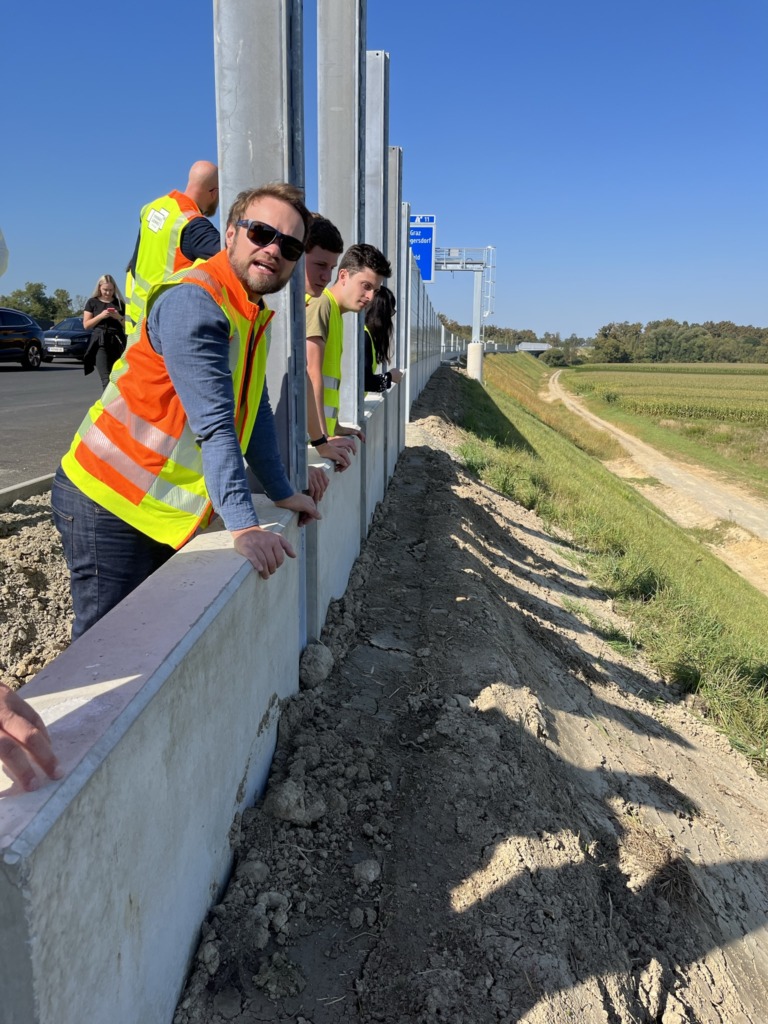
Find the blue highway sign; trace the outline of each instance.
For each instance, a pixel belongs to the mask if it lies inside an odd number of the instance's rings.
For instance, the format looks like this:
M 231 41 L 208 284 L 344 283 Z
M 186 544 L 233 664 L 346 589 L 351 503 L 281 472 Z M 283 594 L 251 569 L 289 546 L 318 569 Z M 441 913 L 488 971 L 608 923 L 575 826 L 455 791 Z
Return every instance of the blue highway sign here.
M 436 215 L 424 215 L 410 214 L 409 240 L 412 251 L 420 271 L 422 279 L 425 283 L 431 283 L 434 277 Z

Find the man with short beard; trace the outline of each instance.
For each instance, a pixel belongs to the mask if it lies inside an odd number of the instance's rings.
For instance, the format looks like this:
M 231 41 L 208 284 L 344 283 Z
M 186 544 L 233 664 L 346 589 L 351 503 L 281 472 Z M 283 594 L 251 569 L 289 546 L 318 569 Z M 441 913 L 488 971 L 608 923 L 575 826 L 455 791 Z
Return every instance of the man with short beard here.
M 143 581 L 218 513 L 233 538 L 234 546 L 266 580 L 295 551 L 281 535 L 260 528 L 248 486 L 243 456 L 276 505 L 298 512 L 300 524 L 320 517 L 314 499 L 291 488 L 280 458 L 265 379 L 266 359 L 265 330 L 272 315 L 262 298 L 285 287 L 302 253 L 310 218 L 299 188 L 276 183 L 239 194 L 229 214 L 223 251 L 150 290 L 139 337 L 116 366 L 102 398 L 91 408 L 56 474 L 52 494 L 54 518 L 69 566 L 75 618 L 72 635 L 75 640 Z

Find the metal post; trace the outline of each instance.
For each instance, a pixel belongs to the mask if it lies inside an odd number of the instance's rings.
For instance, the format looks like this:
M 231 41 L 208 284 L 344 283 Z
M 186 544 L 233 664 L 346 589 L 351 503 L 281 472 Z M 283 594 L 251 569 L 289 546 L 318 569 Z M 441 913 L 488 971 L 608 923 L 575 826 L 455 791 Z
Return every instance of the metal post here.
M 473 309 L 472 342 L 481 342 L 481 337 L 482 305 L 483 299 L 483 277 L 482 268 L 474 271 L 474 296 Z
M 367 51 L 366 58 L 365 164 L 365 241 L 375 246 L 388 256 L 388 165 L 389 79 L 389 54 L 383 51 Z
M 283 180 L 304 188 L 304 169 L 302 0 L 274 0 L 255 9 L 251 0 L 229 0 L 214 4 L 214 48 L 220 187 L 224 219 L 237 193 L 270 181 Z M 294 485 L 304 488 L 306 475 L 305 376 L 304 297 L 303 263 L 299 264 L 287 288 L 269 298 L 268 305 L 276 311 L 270 330 L 270 351 L 267 380 L 276 420 L 281 453 Z
M 390 286 L 396 295 L 398 309 L 400 306 L 400 288 L 401 230 L 402 222 L 401 215 L 402 193 L 402 148 L 391 146 L 388 151 L 387 216 L 387 255 L 392 265 L 392 275 Z M 402 368 L 403 363 L 398 361 L 401 357 L 399 348 L 395 358 L 396 365 Z M 405 316 L 405 308 L 401 315 Z
M 347 247 L 363 239 L 365 226 L 364 179 L 365 99 L 365 42 L 366 0 L 318 0 L 317 13 L 318 65 L 318 181 L 319 211 L 337 226 Z M 345 322 L 340 399 L 340 420 L 355 421 L 358 409 L 358 387 L 357 366 L 361 317 L 346 316 Z
M 366 53 L 365 164 L 365 241 L 375 246 L 386 255 L 388 247 L 387 233 L 388 175 L 389 55 L 381 50 Z M 363 347 L 367 342 L 361 326 L 358 348 L 358 398 L 357 421 L 362 425 L 365 421 L 364 407 L 365 401 Z M 367 480 L 368 447 L 362 445 L 360 455 L 362 462 L 363 496 L 361 504 L 361 536 L 366 537 L 368 528 L 367 511 L 368 507 Z M 387 431 L 386 426 L 387 408 L 382 410 L 384 417 L 384 449 L 382 490 L 386 490 L 387 444 Z
M 400 437 L 400 450 L 405 447 L 405 424 L 410 420 L 411 369 L 410 352 L 410 326 L 412 317 L 410 279 L 411 275 L 411 255 L 409 243 L 410 203 L 402 202 L 401 208 L 400 254 L 399 259 L 399 299 L 401 312 L 397 320 L 399 367 L 408 370 L 404 379 L 405 387 L 402 392 L 401 399 L 400 421 L 402 429 Z
M 228 211 L 238 192 L 279 179 L 304 188 L 303 33 L 303 0 L 274 0 L 254 6 L 251 0 L 230 0 L 214 3 L 214 48 L 219 171 L 223 231 Z M 300 490 L 306 486 L 306 369 L 304 313 L 304 268 L 300 261 L 287 287 L 269 298 L 268 305 L 276 311 L 268 334 L 269 352 L 267 380 L 282 458 L 294 487 Z M 306 639 L 306 575 L 302 573 L 302 595 L 298 627 L 302 647 Z
M 403 246 L 402 185 L 402 149 L 398 147 L 389 147 L 388 156 L 388 204 L 387 219 L 388 257 L 392 264 L 391 287 L 396 296 L 396 302 L 398 311 L 395 322 L 394 364 L 404 371 L 407 366 L 404 349 L 404 327 L 409 314 L 403 283 L 402 268 L 407 261 L 407 242 Z M 397 389 L 397 401 L 387 413 L 397 417 L 397 449 L 395 460 L 404 446 L 405 415 L 407 388 L 407 373 L 406 378 Z

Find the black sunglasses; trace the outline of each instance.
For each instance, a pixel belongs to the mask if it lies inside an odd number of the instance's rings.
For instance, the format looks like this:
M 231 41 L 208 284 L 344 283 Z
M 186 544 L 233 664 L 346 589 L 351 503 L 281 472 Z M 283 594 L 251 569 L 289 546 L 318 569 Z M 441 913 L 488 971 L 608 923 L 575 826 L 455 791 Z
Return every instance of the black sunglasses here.
M 304 243 L 295 237 L 283 234 L 272 226 L 256 220 L 237 220 L 236 225 L 245 228 L 248 239 L 256 246 L 263 248 L 277 240 L 282 257 L 293 262 L 298 260 L 304 252 Z

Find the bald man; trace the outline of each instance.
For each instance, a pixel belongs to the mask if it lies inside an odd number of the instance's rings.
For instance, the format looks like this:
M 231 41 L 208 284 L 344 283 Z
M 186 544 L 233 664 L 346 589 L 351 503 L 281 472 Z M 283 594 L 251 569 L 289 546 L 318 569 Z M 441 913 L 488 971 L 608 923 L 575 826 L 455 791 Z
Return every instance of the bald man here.
M 221 250 L 220 233 L 207 218 L 215 214 L 219 200 L 218 169 L 214 163 L 201 160 L 192 164 L 184 192 L 173 191 L 147 204 L 141 211 L 139 232 L 131 261 L 128 267 L 125 293 L 127 303 L 126 330 L 128 345 L 138 338 L 140 322 L 144 314 L 149 287 L 168 279 L 179 270 L 189 267 L 198 259 L 208 259 Z

